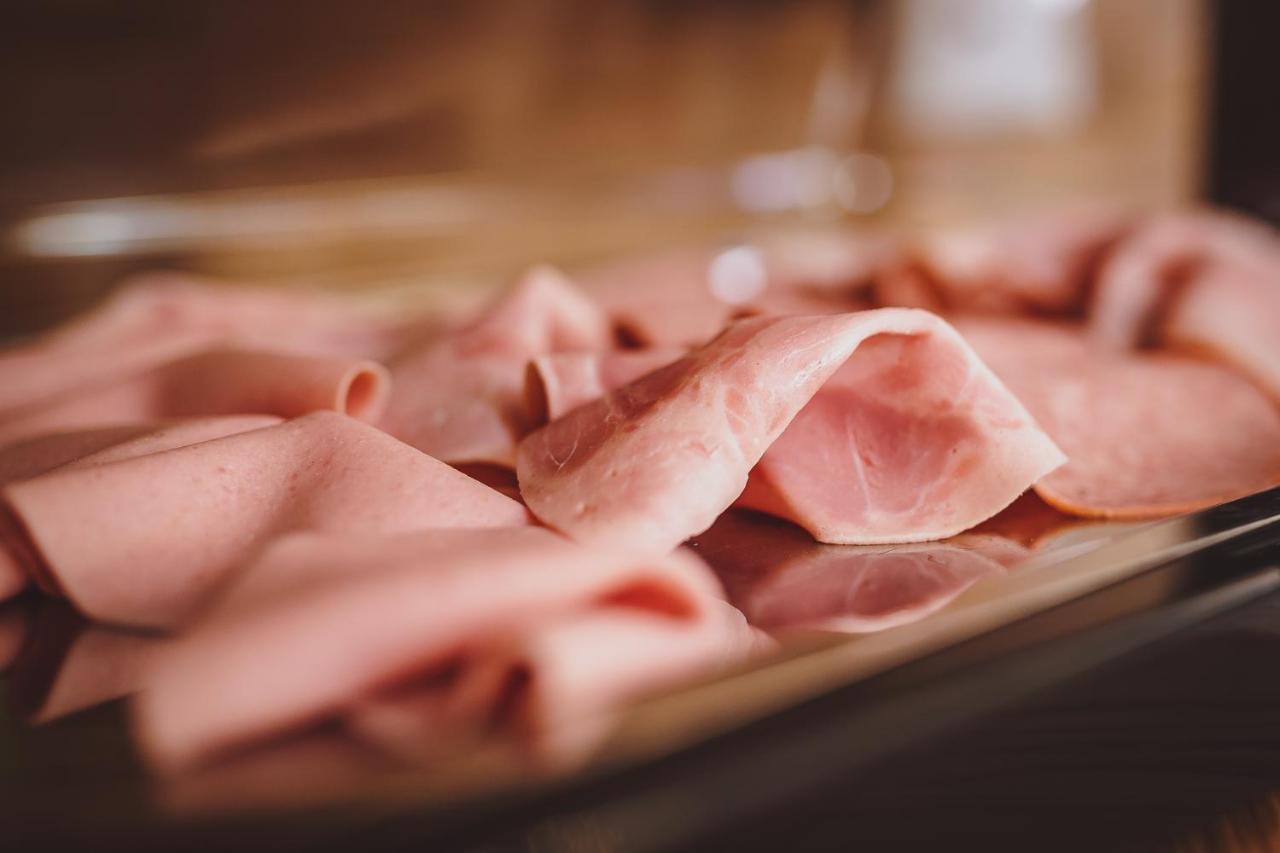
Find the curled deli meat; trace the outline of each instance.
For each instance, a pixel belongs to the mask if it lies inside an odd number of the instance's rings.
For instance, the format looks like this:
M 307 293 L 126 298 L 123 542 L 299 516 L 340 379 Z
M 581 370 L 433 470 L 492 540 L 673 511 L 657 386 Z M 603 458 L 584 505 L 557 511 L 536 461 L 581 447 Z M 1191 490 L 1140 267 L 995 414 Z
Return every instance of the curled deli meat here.
M 517 469 L 522 496 L 538 518 L 578 540 L 660 551 L 704 530 L 736 500 L 798 522 L 822 541 L 849 543 L 904 542 L 946 537 L 992 516 L 1064 459 L 1019 403 L 946 323 L 926 312 L 894 309 L 829 316 L 743 320 L 702 348 L 548 424 L 521 442 Z
M 527 430 L 525 399 L 525 370 L 530 360 L 552 352 L 605 349 L 610 343 L 609 323 L 598 307 L 557 272 L 548 268 L 534 268 L 474 324 L 410 350 L 391 363 L 397 388 L 382 423 L 384 429 L 417 448 L 448 463 L 488 463 L 511 466 L 516 443 Z
M 167 418 L 254 413 L 290 417 L 330 409 L 372 422 L 380 416 L 389 396 L 389 371 L 374 361 L 280 352 L 236 350 L 211 350 L 178 358 L 132 376 L 122 377 L 100 387 L 77 387 L 60 396 L 5 413 L 0 420 L 0 442 L 57 431 L 112 424 L 144 424 Z
M 299 535 L 278 542 L 250 566 L 183 638 L 160 656 L 136 702 L 136 727 L 146 755 L 158 768 L 175 769 L 197 763 L 230 746 L 243 745 L 301 725 L 344 717 L 370 736 L 394 737 L 406 709 L 414 709 L 416 736 L 446 740 L 470 729 L 500 727 L 517 736 L 551 736 L 557 748 L 581 748 L 580 739 L 600 715 L 622 700 L 736 660 L 753 648 L 754 637 L 740 616 L 725 607 L 715 579 L 701 562 L 684 553 L 642 558 L 618 549 L 586 549 L 538 527 L 489 531 L 427 530 L 391 535 Z M 567 742 L 557 732 L 572 719 Z

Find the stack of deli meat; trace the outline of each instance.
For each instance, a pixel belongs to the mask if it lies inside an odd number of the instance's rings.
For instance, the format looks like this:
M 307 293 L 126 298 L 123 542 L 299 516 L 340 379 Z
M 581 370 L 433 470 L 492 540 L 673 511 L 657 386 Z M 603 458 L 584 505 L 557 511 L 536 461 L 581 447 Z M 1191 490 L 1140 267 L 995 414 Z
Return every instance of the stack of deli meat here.
M 370 313 L 338 300 L 156 274 L 126 285 L 94 311 L 36 340 L 0 351 L 0 596 L 56 596 L 79 621 L 155 631 L 145 641 L 78 641 L 76 678 L 30 702 L 34 719 L 129 692 L 140 751 L 157 770 L 175 772 L 322 723 L 425 753 L 477 737 L 500 737 L 558 755 L 589 753 L 622 703 L 766 653 L 789 627 L 873 631 L 932 613 L 979 579 L 1012 568 L 1035 544 L 1009 530 L 1037 529 L 1041 517 L 1145 519 L 1201 508 L 1280 484 L 1280 238 L 1266 226 L 1209 210 L 1126 216 L 1113 211 L 1077 210 L 919 237 L 776 238 L 750 247 L 681 250 L 566 275 L 544 266 L 531 269 L 485 310 L 463 322 Z M 127 655 L 117 682 L 94 674 L 93 655 Z M 23 655 L 8 641 L 3 664 Z

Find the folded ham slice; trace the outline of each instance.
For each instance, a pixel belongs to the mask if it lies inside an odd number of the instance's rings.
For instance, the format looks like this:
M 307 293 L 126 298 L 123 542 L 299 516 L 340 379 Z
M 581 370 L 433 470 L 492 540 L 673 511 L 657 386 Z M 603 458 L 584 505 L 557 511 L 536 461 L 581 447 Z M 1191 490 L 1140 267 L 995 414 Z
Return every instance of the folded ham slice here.
M 750 636 L 743 623 L 727 620 L 716 582 L 704 565 L 686 553 L 649 558 L 579 547 L 542 528 L 424 531 L 386 536 L 296 536 L 278 543 L 249 568 L 202 620 L 158 661 L 136 703 L 136 729 L 145 756 L 159 768 L 172 770 L 196 763 L 226 749 L 345 713 L 393 685 L 419 685 L 419 699 L 439 725 L 497 725 L 518 732 L 558 726 L 565 716 L 599 711 L 625 698 L 738 658 Z
M 121 287 L 100 307 L 30 343 L 0 351 L 0 413 L 54 399 L 80 387 L 100 387 L 194 352 L 214 348 L 260 349 L 349 359 L 380 358 L 396 348 L 422 322 L 418 319 L 390 321 L 371 316 L 349 301 L 280 290 L 258 290 L 218 284 L 187 274 L 157 273 L 142 276 Z
M 150 626 L 171 626 L 181 623 L 221 581 L 272 538 L 294 530 L 385 531 L 431 526 L 493 527 L 524 524 L 528 515 L 517 503 L 375 429 L 337 413 L 317 413 L 287 422 L 194 444 L 98 464 L 74 464 L 0 489 L 9 523 L 0 530 L 0 564 L 11 563 L 49 589 L 65 594 L 82 613 L 103 621 Z
M 279 423 L 279 418 L 260 415 L 248 415 L 197 419 L 168 423 L 135 425 L 53 434 L 14 443 L 0 449 L 0 485 L 37 476 L 62 466 L 95 464 L 144 455 Z M 0 547 L 0 600 L 10 598 L 27 586 L 29 579 L 22 566 Z M 0 506 L 0 541 L 20 541 L 24 538 L 14 529 L 13 519 Z
M 923 311 L 885 309 L 845 315 L 746 320 L 687 356 L 568 414 L 527 437 L 520 447 L 517 472 L 525 502 L 539 519 L 578 540 L 660 552 L 705 529 L 742 493 L 750 471 L 760 462 L 747 497 L 752 505 L 794 520 L 823 541 L 854 543 L 919 541 L 952 535 L 996 513 L 1063 460 L 1060 452 L 1032 421 L 1023 408 L 944 321 Z
M 1000 536 L 968 534 L 945 541 L 902 546 L 845 546 L 817 544 L 801 529 L 782 521 L 737 509 L 723 515 L 709 530 L 694 539 L 691 546 L 711 565 L 726 587 L 730 601 L 742 610 L 751 623 L 774 634 L 816 630 L 850 633 L 873 632 L 916 621 L 940 609 L 983 578 L 1002 574 L 1030 554 L 1028 550 Z
M 260 413 L 288 418 L 328 408 L 365 420 L 378 420 L 387 402 L 390 378 L 385 368 L 373 361 L 262 351 L 213 350 L 177 359 L 130 377 L 120 377 L 106 386 L 78 387 L 57 397 L 4 413 L 0 418 L 0 442 L 49 432 L 107 424 L 142 423 L 168 418 L 247 413 Z
M 599 397 L 681 357 L 685 351 L 673 348 L 561 353 L 541 356 L 530 362 L 526 380 L 527 421 L 535 428 L 558 418 L 570 410 Z
M 957 319 L 957 326 L 980 355 L 1019 397 L 1068 456 L 1068 463 L 1036 484 L 1036 492 L 1049 504 L 1071 514 L 1112 518 L 1156 517 L 1206 507 L 1280 483 L 1280 411 L 1251 383 L 1230 369 L 1173 355 L 1098 352 L 1081 329 L 1031 320 L 993 319 Z
M 918 240 L 903 262 L 886 266 L 877 277 L 875 292 L 878 304 L 928 308 L 932 310 L 1004 313 L 1075 314 L 1082 312 L 1089 292 L 1087 285 L 1108 249 L 1125 233 L 1129 221 L 1117 211 L 1092 208 L 1061 211 L 960 229 L 944 230 Z
M 593 303 L 577 291 L 562 275 L 546 267 L 532 270 L 474 325 L 409 352 L 391 364 L 397 388 L 382 424 L 387 431 L 419 449 L 449 463 L 490 463 L 511 466 L 516 442 L 526 432 L 524 392 L 526 366 L 531 359 L 547 353 L 608 348 L 611 340 L 607 319 Z

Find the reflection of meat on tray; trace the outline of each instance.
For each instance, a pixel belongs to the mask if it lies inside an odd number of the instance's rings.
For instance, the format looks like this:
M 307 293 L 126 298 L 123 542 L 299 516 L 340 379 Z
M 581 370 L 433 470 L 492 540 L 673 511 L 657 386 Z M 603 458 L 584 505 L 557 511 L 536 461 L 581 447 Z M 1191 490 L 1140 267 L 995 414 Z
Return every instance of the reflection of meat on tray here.
M 793 525 L 750 512 L 732 510 L 692 543 L 696 550 L 711 564 L 725 585 L 730 600 L 758 627 L 775 633 L 804 628 L 858 633 L 880 630 L 920 619 L 943 607 L 979 579 L 1011 569 L 1030 552 L 1015 542 L 995 535 L 968 534 L 939 542 L 889 546 L 837 546 L 818 543 Z

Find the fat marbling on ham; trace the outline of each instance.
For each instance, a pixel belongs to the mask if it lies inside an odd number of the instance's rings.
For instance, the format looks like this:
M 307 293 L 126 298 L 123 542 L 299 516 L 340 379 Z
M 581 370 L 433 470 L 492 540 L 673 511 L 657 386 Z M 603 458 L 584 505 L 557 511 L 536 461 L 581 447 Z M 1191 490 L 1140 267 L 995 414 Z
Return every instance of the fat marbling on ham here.
M 136 702 L 137 731 L 147 757 L 159 768 L 173 770 L 199 762 L 228 747 L 247 743 L 302 725 L 353 713 L 360 728 L 379 730 L 397 701 L 385 692 L 396 685 L 416 685 L 415 705 L 436 739 L 498 725 L 519 734 L 553 733 L 566 719 L 585 722 L 624 699 L 736 660 L 753 648 L 754 637 L 741 618 L 724 608 L 717 582 L 701 562 L 685 553 L 643 558 L 618 549 L 585 549 L 541 528 L 490 530 L 425 530 L 389 535 L 299 535 L 279 541 L 252 564 L 183 638 L 159 658 Z
M 705 529 L 742 494 L 753 468 L 753 484 L 744 496 L 749 504 L 794 520 L 823 541 L 854 543 L 921 541 L 955 534 L 998 512 L 1036 480 L 1062 463 L 1063 457 L 1017 401 L 945 322 L 927 312 L 893 309 L 832 316 L 742 320 L 713 341 L 685 357 L 570 413 L 530 435 L 520 446 L 517 469 L 523 497 L 535 516 L 580 541 L 662 551 Z

